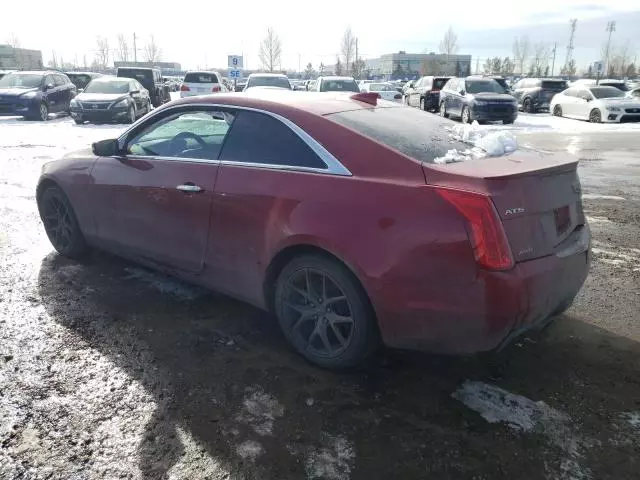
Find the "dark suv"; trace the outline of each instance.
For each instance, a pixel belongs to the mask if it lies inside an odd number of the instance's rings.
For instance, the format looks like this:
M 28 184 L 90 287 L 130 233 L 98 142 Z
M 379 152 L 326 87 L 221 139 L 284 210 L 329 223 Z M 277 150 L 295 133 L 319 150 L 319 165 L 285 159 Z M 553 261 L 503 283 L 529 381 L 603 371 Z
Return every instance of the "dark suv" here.
M 541 110 L 549 110 L 550 102 L 554 95 L 568 88 L 566 80 L 555 79 L 525 78 L 517 82 L 513 88 L 513 94 L 518 101 L 518 105 L 525 112 L 530 113 L 534 113 Z
M 23 116 L 28 119 L 46 121 L 50 113 L 68 112 L 71 100 L 76 96 L 77 89 L 65 74 L 57 71 L 18 71 L 6 75 L 0 79 L 0 116 L 7 115 Z
M 407 90 L 405 96 L 405 101 L 408 106 L 419 106 L 421 110 L 438 111 L 439 105 L 440 91 L 451 77 L 435 76 L 423 76 L 414 85 Z
M 479 122 L 488 121 L 501 121 L 505 124 L 510 124 L 514 122 L 518 114 L 517 101 L 512 95 L 508 94 L 502 86 L 492 78 L 470 76 L 465 78 L 451 78 L 440 92 L 440 103 L 439 107 L 440 115 L 444 117 L 458 117 L 465 123 L 470 123 L 475 120 Z
M 132 67 L 118 67 L 116 76 L 134 79 L 138 81 L 148 92 L 153 106 L 158 107 L 170 101 L 170 96 L 169 87 L 164 84 L 160 70 L 156 68 Z

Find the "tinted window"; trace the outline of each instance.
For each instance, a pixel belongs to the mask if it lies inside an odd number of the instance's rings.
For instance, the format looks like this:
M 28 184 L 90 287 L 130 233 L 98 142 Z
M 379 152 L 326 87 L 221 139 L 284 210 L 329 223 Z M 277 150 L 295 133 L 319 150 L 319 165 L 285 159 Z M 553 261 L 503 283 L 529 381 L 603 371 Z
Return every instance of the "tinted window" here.
M 266 114 L 244 111 L 239 111 L 223 150 L 221 160 L 241 162 L 320 168 L 326 168 L 326 166 L 299 136 L 280 121 Z
M 504 88 L 498 84 L 495 80 L 491 79 L 481 80 L 466 80 L 466 87 L 465 89 L 467 93 L 475 94 L 480 93 L 505 93 Z
M 84 92 L 87 93 L 112 94 L 126 94 L 129 90 L 129 80 L 109 80 L 95 79 L 87 86 Z
M 331 114 L 326 117 L 366 136 L 419 161 L 433 163 L 434 158 L 445 156 L 448 150 L 455 149 L 462 151 L 468 149 L 469 145 L 449 139 L 450 133 L 447 129 L 450 123 L 436 115 L 426 115 L 417 109 L 399 108 L 377 108 L 350 111 Z M 393 128 L 388 127 L 393 124 Z
M 391 86 L 392 85 L 377 83 L 371 83 L 367 85 L 368 89 L 372 92 L 391 91 L 396 91 L 396 89 Z
M 509 88 L 508 87 L 506 80 L 503 78 L 495 78 L 494 81 L 496 81 L 505 91 Z
M 127 146 L 127 153 L 135 155 L 187 158 L 209 160 L 217 160 L 225 137 L 234 119 L 234 115 L 228 112 L 196 110 L 174 114 L 163 118 L 146 128 L 129 142 Z
M 118 69 L 117 75 L 121 77 L 132 78 L 138 81 L 143 84 L 148 83 L 146 84 L 153 83 L 153 75 L 151 71 L 123 69 Z
M 442 89 L 449 79 L 447 78 L 435 78 L 433 84 L 433 89 Z
M 610 82 L 612 83 L 604 82 L 600 82 L 600 85 L 613 87 L 619 90 L 624 92 L 629 91 L 629 88 L 624 83 L 620 82 Z
M 219 83 L 218 79 L 216 75 L 212 73 L 196 73 L 192 72 L 186 74 L 184 81 L 186 83 Z
M 56 86 L 62 86 L 66 84 L 66 80 L 60 75 L 54 75 L 54 82 Z
M 567 82 L 565 81 L 553 81 L 549 80 L 549 81 L 546 80 L 541 82 L 541 87 L 545 89 L 547 89 L 559 91 L 563 90 L 567 88 Z
M 256 76 L 252 75 L 249 79 L 247 83 L 246 88 L 258 86 L 263 86 L 284 88 L 289 89 L 291 88 L 288 78 L 279 76 Z
M 598 99 L 605 98 L 609 98 L 624 97 L 625 93 L 618 89 L 614 87 L 608 86 L 600 86 L 596 87 L 592 87 L 589 89 L 594 96 Z
M 320 86 L 320 91 L 325 92 L 335 92 L 345 91 L 352 92 L 358 92 L 360 91 L 357 85 L 354 80 L 349 80 L 345 79 L 341 80 L 333 79 L 323 79 Z
M 45 86 L 51 84 L 53 84 L 55 87 L 55 80 L 53 75 L 47 75 L 44 80 L 44 84 Z
M 90 75 L 84 74 L 68 74 L 67 76 L 69 77 L 71 81 L 75 84 L 77 88 L 81 88 L 82 89 L 86 87 L 91 80 L 92 79 Z

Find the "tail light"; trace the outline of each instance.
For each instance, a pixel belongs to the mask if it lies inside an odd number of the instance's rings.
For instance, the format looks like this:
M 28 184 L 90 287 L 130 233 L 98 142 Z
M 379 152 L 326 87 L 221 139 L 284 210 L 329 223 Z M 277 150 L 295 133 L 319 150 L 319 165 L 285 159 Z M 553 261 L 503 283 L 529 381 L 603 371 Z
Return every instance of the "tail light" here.
M 470 238 L 476 261 L 482 267 L 493 270 L 507 270 L 513 267 L 514 263 L 510 247 L 500 219 L 489 196 L 480 194 L 457 190 L 438 188 L 437 193 L 456 208 L 468 222 Z
M 394 96 L 394 100 L 395 99 L 397 100 L 402 98 L 402 95 L 400 94 L 395 94 Z
M 219 85 L 215 85 L 213 86 L 211 91 L 215 93 L 215 92 L 219 92 L 221 91 L 221 87 Z
M 190 91 L 190 89 L 187 85 L 183 84 L 182 84 L 180 88 L 180 91 Z

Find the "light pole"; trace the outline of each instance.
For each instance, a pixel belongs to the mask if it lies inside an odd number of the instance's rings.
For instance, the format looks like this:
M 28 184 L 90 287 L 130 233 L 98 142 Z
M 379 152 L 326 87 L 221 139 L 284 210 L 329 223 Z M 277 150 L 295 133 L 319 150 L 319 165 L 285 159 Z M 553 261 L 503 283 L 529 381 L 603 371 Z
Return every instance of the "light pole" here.
M 609 32 L 608 40 L 607 42 L 605 60 L 604 71 L 605 75 L 608 71 L 609 67 L 609 58 L 610 48 L 612 33 L 615 31 L 616 23 L 615 21 L 611 21 L 607 23 L 606 31 Z

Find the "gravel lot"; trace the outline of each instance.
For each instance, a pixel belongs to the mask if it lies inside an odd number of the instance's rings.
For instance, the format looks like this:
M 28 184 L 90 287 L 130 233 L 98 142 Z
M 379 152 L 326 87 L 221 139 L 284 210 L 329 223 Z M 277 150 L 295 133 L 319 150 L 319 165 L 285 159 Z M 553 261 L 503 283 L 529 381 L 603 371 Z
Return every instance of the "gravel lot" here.
M 569 152 L 580 157 L 585 206 L 593 232 L 593 270 L 574 306 L 541 334 L 524 339 L 497 355 L 459 358 L 386 351 L 371 368 L 339 375 L 309 366 L 290 351 L 271 318 L 245 304 L 180 283 L 98 252 L 82 265 L 54 254 L 37 215 L 33 193 L 41 164 L 96 139 L 115 136 L 122 126 L 77 126 L 67 117 L 40 124 L 0 118 L 0 479 L 393 479 L 638 479 L 640 470 L 640 189 L 640 137 L 637 130 L 556 132 L 550 129 L 514 129 L 520 143 L 547 150 Z

